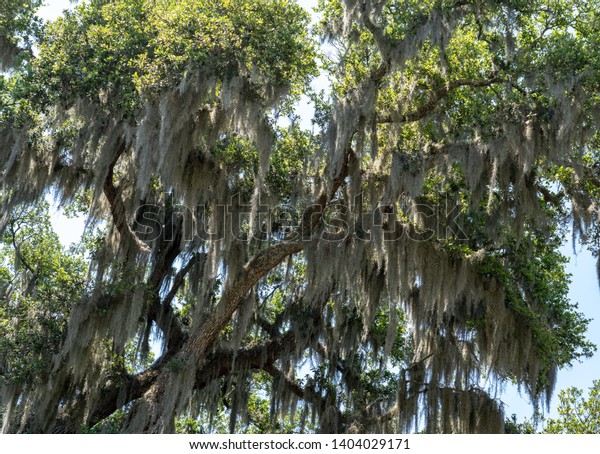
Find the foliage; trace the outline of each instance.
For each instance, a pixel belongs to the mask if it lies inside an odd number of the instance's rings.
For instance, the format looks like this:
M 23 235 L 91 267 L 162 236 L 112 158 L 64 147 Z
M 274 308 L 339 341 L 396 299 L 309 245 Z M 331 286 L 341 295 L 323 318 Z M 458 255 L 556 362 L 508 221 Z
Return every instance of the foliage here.
M 12 214 L 0 245 L 0 297 L 3 303 L 0 309 L 0 323 L 3 335 L 0 341 L 0 369 L 3 382 L 23 386 L 40 386 L 50 373 L 52 356 L 58 353 L 63 343 L 72 306 L 81 296 L 85 290 L 85 277 L 87 265 L 82 255 L 64 250 L 51 228 L 47 205 L 42 203 L 35 207 L 20 209 Z
M 34 15 L 39 2 L 0 1 L 0 47 L 4 72 L 0 77 L 0 227 L 1 408 L 4 432 L 357 432 L 422 431 L 434 433 L 528 431 L 514 420 L 507 426 L 496 393 L 508 380 L 526 390 L 535 406 L 552 395 L 556 371 L 593 354 L 595 347 L 584 337 L 589 321 L 567 297 L 566 258 L 558 251 L 568 230 L 598 257 L 600 186 L 597 124 L 600 87 L 599 1 L 321 0 L 318 24 L 311 30 L 309 13 L 292 1 L 134 0 L 87 0 L 47 25 Z M 70 214 L 83 214 L 88 221 L 85 237 L 74 249 L 65 252 L 51 231 L 43 200 L 49 191 Z M 296 104 L 307 99 L 315 108 L 312 131 L 301 128 Z M 330 81 L 327 91 L 309 86 L 319 68 Z
M 506 433 L 519 434 L 598 434 L 600 430 L 600 417 L 599 394 L 600 384 L 597 380 L 589 389 L 588 397 L 584 397 L 584 391 L 573 386 L 558 392 L 558 418 L 545 418 L 539 415 L 529 420 L 525 420 L 521 423 L 517 422 L 517 417 L 513 414 L 511 418 L 506 421 Z M 537 430 L 541 423 L 542 429 Z
M 235 74 L 244 74 L 251 78 L 257 96 L 269 100 L 268 85 L 278 86 L 290 83 L 300 89 L 314 69 L 311 46 L 306 41 L 306 14 L 302 9 L 284 2 L 212 2 L 180 1 L 149 2 L 145 0 L 131 0 L 115 2 L 99 0 L 82 4 L 55 22 L 49 25 L 40 44 L 40 57 L 36 62 L 36 76 L 43 91 L 39 97 L 50 102 L 64 102 L 75 93 L 82 97 L 95 99 L 108 109 L 130 115 L 141 106 L 143 96 L 154 96 L 158 93 L 179 85 L 185 72 L 199 70 L 207 76 L 215 73 L 227 78 Z
M 514 413 L 509 420 L 508 418 L 505 424 L 505 433 L 510 434 L 536 434 L 536 425 L 529 420 L 525 420 L 521 423 L 517 422 L 517 417 Z
M 548 419 L 545 423 L 544 433 L 553 434 L 596 434 L 600 433 L 600 381 L 594 381 L 593 385 L 589 390 L 587 398 L 584 395 L 583 391 L 574 387 L 568 388 L 558 393 L 559 402 L 558 407 L 558 418 L 554 419 Z
M 26 60 L 31 57 L 31 47 L 35 39 L 39 37 L 41 32 L 41 21 L 36 15 L 36 11 L 42 5 L 42 0 L 25 0 L 21 1 L 5 0 L 0 1 L 0 69 L 2 70 L 13 65 L 18 56 Z

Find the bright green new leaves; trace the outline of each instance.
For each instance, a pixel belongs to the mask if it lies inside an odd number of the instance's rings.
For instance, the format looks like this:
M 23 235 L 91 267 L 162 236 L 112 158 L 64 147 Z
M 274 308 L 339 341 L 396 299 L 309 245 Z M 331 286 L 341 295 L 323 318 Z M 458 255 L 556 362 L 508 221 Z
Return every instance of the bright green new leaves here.
M 112 108 L 130 113 L 139 101 L 133 81 L 136 59 L 146 49 L 149 38 L 146 22 L 146 14 L 141 1 L 112 2 L 102 1 L 94 1 L 81 5 L 49 25 L 40 46 L 40 54 L 35 63 L 34 78 L 41 91 L 38 98 L 51 103 L 61 103 L 68 104 L 79 98 L 89 99 Z
M 590 388 L 587 398 L 583 395 L 583 390 L 573 387 L 564 390 L 559 393 L 558 418 L 554 419 L 549 419 L 546 423 L 544 433 L 555 434 L 596 434 L 600 433 L 600 381 L 596 380 Z
M 36 101 L 29 96 L 31 92 L 31 87 L 30 82 L 27 77 L 18 72 L 11 75 L 0 75 L 0 130 L 16 132 L 27 126 L 30 126 L 34 124 L 38 114 L 35 110 Z
M 177 87 L 188 71 L 200 72 L 203 78 L 225 80 L 242 76 L 253 87 L 257 100 L 269 101 L 276 90 L 289 86 L 303 86 L 315 71 L 313 44 L 307 34 L 308 15 L 301 7 L 286 1 L 252 2 L 193 1 L 97 0 L 82 5 L 50 25 L 40 47 L 40 57 L 36 65 L 39 84 L 43 86 L 50 101 L 71 102 L 78 98 L 87 98 L 130 116 L 144 98 Z
M 31 59 L 31 46 L 41 31 L 41 24 L 39 19 L 35 16 L 35 12 L 42 2 L 38 0 L 32 1 L 8 0 L 0 0 L 0 71 L 8 70 Z M 30 118 L 33 114 L 31 107 L 32 103 L 28 96 L 31 87 L 30 82 L 23 74 L 16 71 L 12 71 L 8 73 L 0 73 L 0 130 L 4 136 L 9 134 L 5 130 L 11 129 L 16 130 L 21 128 Z
M 207 71 L 207 76 L 214 74 L 227 78 L 238 74 L 248 78 L 252 83 L 264 89 L 270 85 L 296 84 L 304 82 L 314 69 L 314 53 L 306 30 L 308 15 L 302 8 L 288 1 L 257 2 L 245 1 L 185 1 L 159 1 L 150 15 L 150 27 L 157 31 L 150 43 L 150 48 L 155 54 L 155 58 L 149 53 L 141 57 L 148 76 L 141 78 L 140 85 L 164 84 L 172 74 L 173 69 L 184 71 L 188 65 L 193 69 L 197 67 Z
M 548 434 L 600 434 L 600 380 L 595 380 L 585 396 L 583 390 L 575 387 L 570 387 L 558 392 L 558 417 L 548 419 L 542 418 L 543 428 L 540 432 L 536 431 L 537 426 L 536 418 L 527 419 L 522 423 L 517 423 L 517 417 L 514 413 L 506 424 L 506 433 L 519 434 L 533 434 L 537 433 Z

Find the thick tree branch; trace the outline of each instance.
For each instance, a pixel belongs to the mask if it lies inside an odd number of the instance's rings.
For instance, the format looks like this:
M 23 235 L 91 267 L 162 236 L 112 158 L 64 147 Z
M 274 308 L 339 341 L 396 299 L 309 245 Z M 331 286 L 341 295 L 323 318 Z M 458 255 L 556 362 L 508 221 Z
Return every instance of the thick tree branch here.
M 427 102 L 414 110 L 405 114 L 395 112 L 388 115 L 380 116 L 376 121 L 381 124 L 392 123 L 400 123 L 415 122 L 424 118 L 430 114 L 440 102 L 443 99 L 452 91 L 462 87 L 488 87 L 494 84 L 504 81 L 493 74 L 487 80 L 478 81 L 466 80 L 462 79 L 450 82 L 443 87 L 435 91 Z
M 195 389 L 202 389 L 215 379 L 228 375 L 235 368 L 239 370 L 261 370 L 268 364 L 272 364 L 280 357 L 292 351 L 296 348 L 296 338 L 293 332 L 289 331 L 284 334 L 259 345 L 241 349 L 237 351 L 218 351 L 210 355 L 205 365 L 197 371 L 196 376 Z
M 16 237 L 17 233 L 14 227 L 15 221 L 13 220 L 10 224 L 10 231 L 11 241 L 15 254 L 17 261 L 27 269 L 31 275 L 29 282 L 25 290 L 24 295 L 30 296 L 35 286 L 38 276 L 37 271 L 33 269 L 32 265 L 30 265 L 21 252 L 20 244 L 17 244 Z
M 172 355 L 178 351 L 186 338 L 183 328 L 173 311 L 171 303 L 177 292 L 183 283 L 187 275 L 200 258 L 200 254 L 194 254 L 183 268 L 179 270 L 166 297 L 161 300 L 161 290 L 165 281 L 170 274 L 174 263 L 181 253 L 181 220 L 173 226 L 168 224 L 167 228 L 172 228 L 176 231 L 173 239 L 162 239 L 158 246 L 154 266 L 146 285 L 153 296 L 147 316 L 149 323 L 154 321 L 163 333 L 166 339 L 167 351 Z M 169 222 L 173 221 L 172 217 L 168 216 Z
M 302 251 L 304 246 L 301 242 L 288 239 L 260 251 L 246 264 L 237 278 L 223 293 L 219 302 L 207 320 L 199 326 L 188 338 L 176 356 L 195 369 L 202 368 L 206 365 L 208 352 L 213 348 L 219 336 L 243 301 L 248 293 L 260 280 L 292 254 Z M 152 431 L 159 430 L 170 430 L 170 425 L 160 420 L 158 415 L 152 414 L 153 409 L 160 408 L 160 401 L 166 397 L 171 382 L 174 378 L 173 373 L 163 369 L 159 378 L 145 394 L 144 399 L 139 405 L 146 407 L 142 412 L 149 412 L 144 430 Z M 344 155 L 344 162 L 328 190 L 323 190 L 318 198 L 314 212 L 304 215 L 301 230 L 303 234 L 311 232 L 321 219 L 324 209 L 342 184 L 348 174 L 349 168 L 348 164 L 353 155 L 352 150 L 348 147 Z M 110 174 L 105 189 L 110 195 L 109 199 L 116 203 L 115 191 L 111 188 L 112 178 Z
M 330 408 L 334 413 L 333 417 L 329 416 L 330 421 L 326 423 L 325 431 L 331 433 L 343 433 L 347 425 L 347 419 L 328 392 L 324 395 L 307 386 L 302 386 L 296 381 L 290 378 L 279 369 L 272 364 L 267 363 L 261 368 L 270 375 L 277 381 L 284 384 L 288 389 L 301 399 L 313 405 L 316 409 L 318 414 L 324 416 Z
M 85 424 L 91 428 L 127 404 L 139 398 L 149 389 L 159 376 L 159 372 L 163 364 L 157 364 L 149 369 L 136 375 L 130 375 L 126 374 L 113 376 L 105 381 L 99 394 L 100 398 L 95 404 L 94 408 Z M 51 432 L 55 434 L 70 434 L 82 432 L 82 422 L 79 417 L 70 414 L 71 406 L 65 406 L 60 410 L 53 426 Z
M 250 261 L 246 265 L 237 280 L 224 292 L 218 305 L 213 314 L 191 337 L 185 348 L 186 354 L 201 360 L 235 312 L 247 294 L 259 281 L 263 277 L 280 264 L 289 256 L 303 250 L 304 245 L 297 241 L 284 241 L 261 251 Z M 313 206 L 304 213 L 302 225 L 303 235 L 312 231 L 321 218 L 322 214 L 328 203 L 334 196 L 348 174 L 348 163 L 351 158 L 351 150 L 347 149 L 344 162 L 329 191 L 323 191 Z
M 103 186 L 103 192 L 109 204 L 113 221 L 121 236 L 121 241 L 127 240 L 129 244 L 135 244 L 137 248 L 140 252 L 149 253 L 150 251 L 147 245 L 142 242 L 131 228 L 127 222 L 124 205 L 120 192 L 113 182 L 114 176 L 114 168 L 120 157 L 125 151 L 125 145 L 121 145 L 109 167 Z
M 291 331 L 260 345 L 248 348 L 243 348 L 236 352 L 232 351 L 219 351 L 210 355 L 203 367 L 196 372 L 196 381 L 194 386 L 195 390 L 201 390 L 214 380 L 232 373 L 234 367 L 243 370 L 260 370 L 268 363 L 272 363 L 281 356 L 295 349 L 295 336 Z M 165 357 L 160 360 L 147 370 L 135 375 L 126 375 L 116 376 L 107 380 L 100 394 L 101 398 L 95 405 L 87 424 L 92 427 L 115 412 L 120 408 L 142 397 L 155 383 L 170 359 Z M 70 417 L 68 412 L 64 411 L 58 418 L 53 429 L 53 433 L 77 433 L 80 429 L 79 419 Z
M 174 279 L 170 289 L 168 293 L 162 301 L 163 307 L 170 307 L 171 304 L 177 293 L 184 283 L 187 276 L 194 266 L 196 266 L 199 262 L 203 262 L 207 259 L 207 255 L 203 253 L 195 253 L 190 259 L 186 265 L 178 271 Z
M 247 263 L 236 282 L 224 292 L 219 303 L 215 309 L 213 314 L 192 336 L 184 348 L 186 356 L 195 357 L 197 361 L 202 361 L 208 350 L 214 343 L 249 291 L 256 285 L 258 281 L 290 255 L 301 251 L 304 247 L 298 242 L 285 242 L 270 247 L 258 253 L 251 261 Z

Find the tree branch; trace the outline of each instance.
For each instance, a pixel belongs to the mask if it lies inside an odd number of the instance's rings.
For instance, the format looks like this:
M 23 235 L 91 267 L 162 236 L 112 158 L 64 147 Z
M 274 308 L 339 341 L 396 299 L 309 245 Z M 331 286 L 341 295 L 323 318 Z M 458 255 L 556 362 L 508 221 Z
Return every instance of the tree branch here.
M 170 307 L 173 300 L 179 290 L 184 283 L 186 277 L 193 267 L 201 261 L 205 261 L 208 256 L 204 253 L 195 253 L 191 258 L 185 266 L 179 270 L 174 279 L 171 288 L 168 293 L 162 301 L 163 307 Z
M 109 167 L 103 186 L 103 192 L 110 206 L 111 214 L 114 223 L 121 236 L 121 240 L 128 240 L 130 244 L 135 244 L 140 252 L 149 253 L 150 251 L 147 245 L 142 242 L 128 224 L 126 218 L 124 204 L 118 189 L 113 183 L 114 175 L 114 168 L 118 160 L 125 150 L 125 146 L 121 145 L 115 157 Z
M 290 255 L 301 251 L 303 247 L 301 243 L 295 242 L 284 242 L 270 247 L 258 253 L 251 261 L 247 263 L 236 282 L 225 290 L 212 316 L 196 330 L 184 348 L 186 356 L 194 356 L 198 362 L 203 360 L 210 346 L 212 346 L 217 338 L 247 294 L 258 281 Z
M 390 123 L 403 123 L 419 121 L 429 115 L 439 103 L 448 93 L 461 87 L 487 87 L 504 81 L 493 74 L 488 79 L 480 81 L 474 81 L 462 79 L 450 82 L 443 87 L 434 92 L 430 99 L 424 104 L 413 111 L 405 114 L 395 112 L 385 116 L 380 116 L 376 121 L 381 124 Z
M 326 414 L 328 409 L 332 409 L 334 413 L 333 424 L 328 421 L 324 431 L 331 433 L 342 433 L 345 429 L 347 425 L 347 418 L 335 403 L 333 398 L 327 393 L 324 396 L 308 386 L 303 387 L 296 381 L 290 378 L 279 369 L 272 364 L 267 363 L 261 368 L 276 380 L 282 383 L 292 392 L 301 399 L 313 405 L 316 409 L 318 414 L 322 416 Z

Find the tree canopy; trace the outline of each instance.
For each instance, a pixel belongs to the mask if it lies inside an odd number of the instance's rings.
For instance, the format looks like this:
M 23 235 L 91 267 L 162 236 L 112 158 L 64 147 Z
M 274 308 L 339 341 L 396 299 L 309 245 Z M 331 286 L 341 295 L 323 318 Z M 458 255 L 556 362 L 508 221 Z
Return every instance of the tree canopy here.
M 86 0 L 50 24 L 36 18 L 37 0 L 0 0 L 0 229 L 3 239 L 0 248 L 0 410 L 4 432 L 97 432 L 161 433 L 177 431 L 324 432 L 378 432 L 422 430 L 433 433 L 504 432 L 504 418 L 499 391 L 507 382 L 520 386 L 536 405 L 550 400 L 557 370 L 592 354 L 595 348 L 584 338 L 588 321 L 567 298 L 569 279 L 559 248 L 570 228 L 574 239 L 599 256 L 600 151 L 600 3 L 596 0 L 321 0 L 316 25 L 304 8 L 289 0 Z M 83 242 L 65 251 L 50 228 L 44 201 L 50 193 L 60 205 L 88 218 Z M 311 130 L 299 123 L 299 101 L 315 106 Z M 321 92 L 310 84 L 320 72 L 330 85 Z
M 595 380 L 592 386 L 589 390 L 589 396 L 585 398 L 582 390 L 574 387 L 567 388 L 559 393 L 558 417 L 555 419 L 549 419 L 546 423 L 544 432 L 552 434 L 596 434 L 600 433 L 600 381 Z
M 588 396 L 584 397 L 583 389 L 572 387 L 562 390 L 558 393 L 557 417 L 546 419 L 540 415 L 536 415 L 530 420 L 525 420 L 521 423 L 517 422 L 517 417 L 514 413 L 506 423 L 506 433 L 519 434 L 596 434 L 600 433 L 600 381 L 595 380 L 589 390 Z M 541 422 L 543 427 L 537 432 L 536 431 Z

